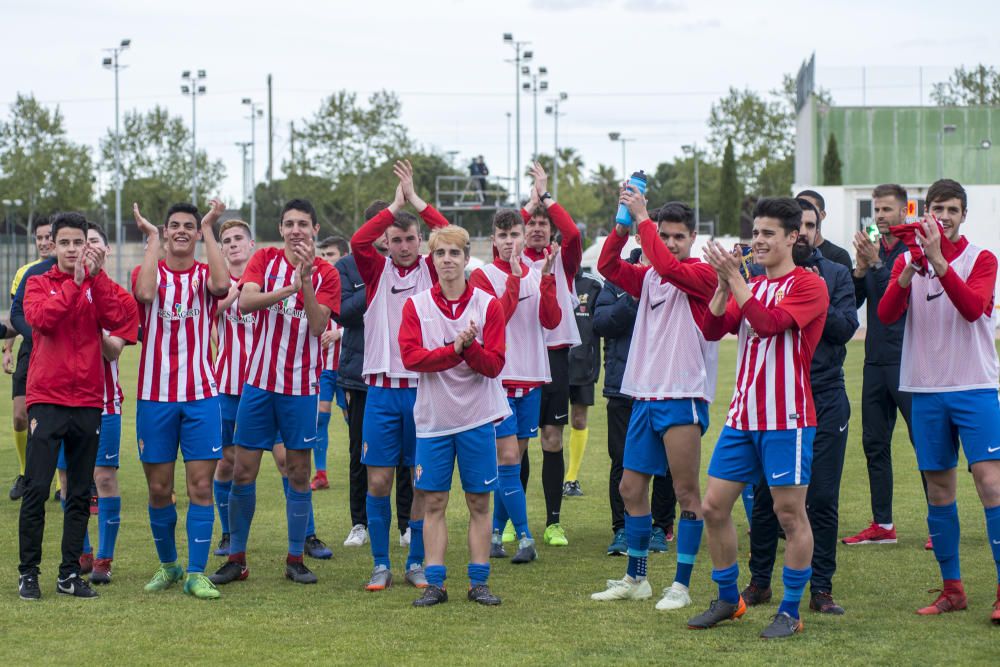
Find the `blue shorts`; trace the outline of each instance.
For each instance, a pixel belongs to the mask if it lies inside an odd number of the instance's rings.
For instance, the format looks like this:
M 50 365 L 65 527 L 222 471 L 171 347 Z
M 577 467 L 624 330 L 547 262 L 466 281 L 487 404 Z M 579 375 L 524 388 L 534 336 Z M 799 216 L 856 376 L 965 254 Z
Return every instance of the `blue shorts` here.
M 416 397 L 416 388 L 388 388 L 368 386 L 363 423 L 362 464 L 379 467 L 413 466 L 415 462 L 416 435 L 413 413 Z
M 522 397 L 515 398 L 509 397 L 507 398 L 512 414 L 495 427 L 496 438 L 500 438 L 515 435 L 519 441 L 533 438 L 538 435 L 541 401 L 541 388 L 535 388 Z
M 487 493 L 498 488 L 498 477 L 495 430 L 491 422 L 475 428 L 444 436 L 416 439 L 416 462 L 414 484 L 417 489 L 437 492 L 450 491 L 455 462 L 457 458 L 462 488 L 467 493 Z
M 708 470 L 708 475 L 719 479 L 750 484 L 757 484 L 763 475 L 770 487 L 787 486 L 804 486 L 809 484 L 813 454 L 813 443 L 816 431 L 815 427 L 796 429 L 765 431 L 742 431 L 724 425 L 712 455 Z
M 623 467 L 629 470 L 654 476 L 665 476 L 669 463 L 667 459 L 663 436 L 671 427 L 687 425 L 699 425 L 703 436 L 709 425 L 709 407 L 706 401 L 693 398 L 650 401 L 634 400 L 625 441 Z
M 957 467 L 959 440 L 969 465 L 988 460 L 1000 460 L 1000 402 L 997 391 L 992 388 L 952 392 L 926 393 L 912 393 L 912 426 L 913 438 L 919 470 L 934 471 L 951 469 Z
M 287 450 L 312 450 L 317 436 L 318 397 L 314 395 L 288 395 L 269 391 L 245 384 L 239 403 L 233 440 L 235 444 L 248 449 L 272 450 L 275 443 L 284 443 Z
M 220 406 L 222 433 L 222 443 L 223 447 L 227 447 L 232 446 L 238 408 L 240 401 L 240 396 L 227 394 L 219 394 L 218 398 Z
M 327 370 L 322 370 L 320 377 L 319 386 L 320 390 L 319 394 L 320 398 L 319 400 L 328 402 L 335 401 L 337 406 L 342 410 L 347 410 L 347 404 L 344 389 L 337 384 L 338 375 L 337 371 Z
M 120 456 L 121 414 L 108 414 L 101 417 L 101 431 L 96 460 L 95 467 L 112 467 L 116 469 L 120 467 Z M 57 461 L 57 469 L 65 471 L 67 466 L 62 445 L 60 446 Z
M 221 418 L 219 402 L 216 396 L 199 400 L 178 402 L 137 401 L 136 416 L 136 430 L 140 460 L 144 463 L 166 463 L 176 461 L 179 447 L 185 461 L 198 460 L 216 460 L 221 458 Z

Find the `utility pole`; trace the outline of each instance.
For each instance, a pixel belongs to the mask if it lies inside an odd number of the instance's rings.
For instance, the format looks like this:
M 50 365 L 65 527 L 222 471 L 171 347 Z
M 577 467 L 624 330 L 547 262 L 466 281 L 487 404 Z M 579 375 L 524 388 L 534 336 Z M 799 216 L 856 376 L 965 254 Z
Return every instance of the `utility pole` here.
M 183 71 L 181 76 L 182 80 L 181 90 L 182 94 L 189 95 L 192 101 L 192 133 L 191 166 L 192 171 L 191 180 L 191 203 L 197 207 L 198 176 L 197 170 L 196 131 L 196 101 L 198 96 L 206 94 L 206 87 L 200 84 L 206 77 L 206 70 L 200 69 L 196 71 L 188 70 Z
M 267 79 L 268 101 L 267 105 L 268 107 L 267 113 L 268 121 L 268 160 L 267 174 L 266 176 L 268 185 L 270 186 L 273 176 L 273 96 L 272 75 L 268 74 Z
M 529 73 L 522 70 L 521 62 L 530 61 L 533 57 L 533 51 L 525 51 L 522 57 L 521 47 L 531 43 L 527 41 L 515 41 L 511 33 L 503 33 L 503 43 L 513 46 L 515 50 L 515 58 L 506 62 L 513 62 L 515 69 L 515 90 L 516 94 L 515 125 L 516 138 L 515 143 L 516 162 L 514 175 L 515 179 L 516 207 L 521 205 L 521 179 L 520 175 L 521 161 L 520 145 L 521 141 L 520 106 L 520 94 L 521 90 L 520 75 Z M 529 69 L 525 65 L 524 70 Z
M 122 188 L 120 146 L 119 75 L 119 71 L 127 66 L 118 64 L 120 52 L 130 47 L 130 39 L 122 39 L 119 46 L 104 50 L 111 52 L 113 56 L 104 58 L 102 62 L 103 67 L 114 70 L 115 100 L 115 124 L 114 147 L 115 182 L 115 234 L 117 255 L 116 264 L 116 279 L 119 284 L 124 283 L 124 277 L 122 257 L 123 230 L 122 225 Z
M 566 114 L 559 112 L 559 106 L 560 102 L 565 101 L 568 97 L 567 93 L 561 92 L 558 97 L 552 100 L 552 105 L 545 108 L 545 113 L 553 116 L 554 122 L 554 147 L 553 170 L 553 197 L 558 201 L 558 194 L 559 142 L 558 135 L 559 117 Z

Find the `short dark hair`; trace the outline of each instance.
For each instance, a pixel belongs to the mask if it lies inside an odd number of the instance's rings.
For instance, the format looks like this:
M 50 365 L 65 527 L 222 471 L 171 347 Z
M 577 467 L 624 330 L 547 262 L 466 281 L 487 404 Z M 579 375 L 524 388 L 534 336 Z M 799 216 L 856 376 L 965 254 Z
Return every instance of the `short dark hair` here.
M 55 240 L 59 231 L 66 228 L 82 230 L 85 238 L 89 223 L 82 214 L 74 212 L 62 212 L 54 215 L 51 220 L 52 228 L 52 239 Z
M 291 210 L 297 210 L 309 214 L 313 227 L 318 224 L 316 211 L 311 202 L 305 199 L 296 198 L 288 201 L 283 206 L 279 219 L 279 224 L 287 212 Z
M 413 214 L 407 211 L 401 211 L 395 214 L 394 219 L 390 226 L 405 231 L 419 224 L 419 218 Z
M 319 249 L 324 249 L 332 246 L 336 246 L 341 255 L 346 255 L 350 253 L 349 245 L 346 239 L 340 236 L 328 236 L 317 243 L 316 246 Z
M 200 224 L 202 217 L 197 208 L 194 204 L 183 202 L 179 203 L 175 203 L 168 208 L 164 222 L 167 222 L 174 213 L 184 213 L 192 215 L 195 219 L 196 223 Z
M 519 212 L 513 209 L 505 208 L 501 208 L 495 214 L 493 218 L 492 225 L 495 230 L 497 229 L 507 231 L 518 225 L 523 226 L 524 222 Z
M 52 223 L 50 217 L 45 215 L 39 215 L 34 218 L 32 224 L 31 230 L 32 234 L 36 233 L 39 227 L 53 224 Z
M 654 219 L 656 223 L 668 222 L 675 223 L 683 223 L 687 228 L 689 232 L 695 232 L 696 228 L 693 209 L 685 203 L 677 201 L 672 201 L 667 203 L 655 210 L 656 216 Z
M 875 187 L 872 193 L 872 198 L 892 197 L 902 204 L 906 204 L 908 200 L 907 190 L 898 184 L 882 184 Z
M 367 207 L 363 213 L 365 221 L 370 220 L 383 210 L 389 207 L 390 203 L 380 199 L 376 199 Z
M 548 212 L 547 208 L 543 204 L 539 204 L 532 212 L 531 217 L 542 217 L 551 224 L 551 217 Z
M 814 199 L 819 203 L 818 207 L 820 212 L 825 211 L 825 199 L 818 192 L 808 189 L 800 192 L 794 197 L 797 199 L 807 197 Z
M 766 217 L 778 219 L 787 236 L 790 231 L 801 231 L 802 208 L 796 199 L 785 197 L 765 197 L 758 200 L 753 210 L 753 218 Z
M 963 212 L 967 209 L 967 194 L 963 186 L 953 179 L 940 179 L 931 184 L 926 193 L 925 200 L 927 206 L 939 201 L 945 201 L 955 198 L 960 199 Z
M 96 222 L 88 221 L 88 230 L 93 230 L 97 232 L 100 236 L 105 245 L 109 244 L 107 234 L 102 225 Z
M 817 227 L 821 224 L 820 213 L 816 206 L 811 202 L 804 198 L 796 198 L 795 201 L 799 204 L 802 211 L 811 211 L 815 214 Z

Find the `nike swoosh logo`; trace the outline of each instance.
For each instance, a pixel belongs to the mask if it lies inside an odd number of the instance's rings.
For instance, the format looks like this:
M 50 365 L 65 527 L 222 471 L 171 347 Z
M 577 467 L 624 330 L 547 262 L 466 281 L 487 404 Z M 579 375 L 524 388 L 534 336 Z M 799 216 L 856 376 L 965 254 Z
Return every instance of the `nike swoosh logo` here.
M 531 431 L 529 432 L 533 433 L 537 431 L 538 429 L 539 428 L 535 427 L 529 430 Z
M 999 451 L 1000 451 L 1000 446 L 996 446 L 998 447 L 992 447 L 987 449 L 988 453 L 993 453 Z
M 941 534 L 929 534 L 929 538 L 932 538 L 937 537 Z
M 120 524 L 120 520 L 117 520 L 113 521 L 109 520 L 107 523 L 110 525 L 115 525 Z
M 195 541 L 197 543 L 205 543 L 210 541 L 210 539 L 201 539 L 195 538 L 194 542 Z
M 504 493 L 505 496 L 509 496 L 517 492 L 517 490 L 515 489 Z
M 410 287 L 399 289 L 392 287 L 390 291 L 391 291 L 392 294 L 396 294 L 411 290 L 415 288 L 415 286 L 410 286 Z
M 222 448 L 222 446 L 221 445 L 217 447 L 213 447 L 212 450 L 213 453 L 216 452 L 220 451 Z
M 354 288 L 357 289 L 359 289 L 365 286 L 365 285 L 363 282 L 358 284 L 354 284 Z
M 790 474 L 791 474 L 790 471 L 788 471 L 778 474 L 779 473 L 772 473 L 772 479 L 778 479 Z
M 654 304 L 652 302 L 650 305 L 650 310 L 654 310 L 665 303 L 666 299 L 663 300 Z
M 498 478 L 499 477 L 495 477 L 487 481 L 486 479 L 484 482 L 484 484 L 491 484 L 497 480 Z
M 114 454 L 112 455 L 107 455 L 104 457 L 108 460 L 110 460 L 118 457 L 118 454 Z
M 155 537 L 153 538 L 154 542 L 158 542 L 163 540 L 163 538 L 155 538 Z
M 454 344 L 454 340 L 450 341 L 444 340 L 443 342 L 443 346 L 446 347 L 455 345 Z
M 846 423 L 841 427 L 839 429 L 840 432 L 844 432 L 848 427 L 849 423 L 850 422 Z
M 59 582 L 58 586 L 60 591 L 64 593 L 73 594 L 75 593 L 75 584 L 70 584 L 69 586 L 65 586 Z
M 568 413 L 561 415 L 554 415 L 554 419 L 560 419 L 564 418 L 568 416 Z
M 991 540 L 992 542 L 992 544 L 999 545 L 1000 545 L 1000 540 Z
M 314 437 L 309 438 L 305 438 L 304 437 L 303 442 L 311 442 L 316 440 L 317 438 L 315 435 Z
M 219 503 L 218 506 L 221 507 L 227 507 L 230 505 L 227 503 Z
M 932 295 L 933 294 L 928 294 L 926 295 L 926 299 L 927 301 L 931 301 L 943 295 L 944 291 L 942 289 L 942 291 Z
M 626 292 L 622 292 L 616 296 L 616 299 L 619 299 L 623 297 L 628 293 Z
M 300 518 L 308 516 L 308 514 L 306 513 L 298 514 L 294 514 L 293 512 L 293 516 L 297 518 Z
M 519 302 L 529 299 L 534 295 L 527 295 L 529 296 L 521 297 L 519 298 Z

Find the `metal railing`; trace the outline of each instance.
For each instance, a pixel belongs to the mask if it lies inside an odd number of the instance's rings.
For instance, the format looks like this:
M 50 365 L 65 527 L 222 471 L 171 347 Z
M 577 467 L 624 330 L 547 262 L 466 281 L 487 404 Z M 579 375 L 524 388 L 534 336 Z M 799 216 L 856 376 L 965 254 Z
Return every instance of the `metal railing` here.
M 511 205 L 511 193 L 501 183 L 510 179 L 501 177 L 463 176 L 437 176 L 435 180 L 435 207 L 443 211 L 478 210 L 491 210 Z

